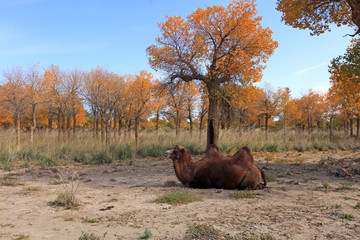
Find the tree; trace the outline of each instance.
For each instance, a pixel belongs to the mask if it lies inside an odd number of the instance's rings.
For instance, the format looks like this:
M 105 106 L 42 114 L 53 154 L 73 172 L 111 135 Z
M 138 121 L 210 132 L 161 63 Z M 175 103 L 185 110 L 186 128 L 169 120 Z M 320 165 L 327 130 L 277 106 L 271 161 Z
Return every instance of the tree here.
M 91 102 L 96 110 L 100 115 L 102 124 L 104 126 L 101 130 L 105 132 L 102 136 L 102 141 L 105 142 L 108 147 L 110 146 L 110 131 L 111 123 L 113 115 L 117 102 L 121 100 L 122 96 L 123 84 L 124 78 L 108 71 L 99 66 L 91 71 L 85 79 L 84 89 L 88 97 L 88 101 Z
M 139 73 L 140 74 L 135 75 L 133 81 L 129 82 L 130 86 L 130 100 L 132 104 L 131 113 L 134 120 L 135 128 L 135 141 L 137 147 L 139 143 L 139 128 L 140 120 L 149 116 L 154 106 L 152 101 L 153 99 L 153 84 L 154 80 L 152 74 L 144 70 Z
M 11 113 L 13 117 L 15 125 L 16 135 L 16 145 L 20 148 L 21 140 L 21 117 L 25 110 L 28 106 L 29 102 L 29 95 L 26 89 L 27 79 L 25 71 L 19 66 L 12 69 L 9 69 L 3 72 L 3 76 L 5 77 L 6 83 L 1 89 L 0 95 L 2 96 L 2 107 Z
M 155 128 L 157 132 L 159 128 L 159 123 L 160 115 L 164 110 L 167 104 L 166 99 L 167 94 L 168 94 L 166 86 L 161 82 L 157 79 L 156 79 L 154 83 L 154 98 L 155 118 Z
M 184 88 L 185 106 L 185 110 L 187 113 L 187 119 L 189 120 L 190 134 L 192 137 L 193 127 L 193 115 L 198 104 L 199 90 L 197 85 L 193 82 L 189 82 L 185 84 Z
M 357 0 L 278 0 L 276 9 L 282 12 L 282 19 L 286 24 L 299 29 L 308 29 L 312 31 L 311 35 L 318 35 L 326 31 L 330 31 L 330 24 L 335 24 L 338 26 L 344 25 L 351 26 L 358 26 L 355 34 L 351 35 L 352 37 L 360 33 L 360 2 Z
M 271 87 L 269 83 L 266 83 L 259 96 L 257 102 L 257 108 L 259 113 L 261 117 L 263 117 L 265 121 L 265 138 L 267 138 L 269 126 L 269 120 L 277 113 L 278 107 L 280 100 L 280 96 L 279 92 L 275 92 Z
M 176 85 L 168 85 L 167 88 L 168 95 L 167 96 L 167 107 L 164 113 L 168 116 L 174 120 L 176 135 L 177 136 L 179 135 L 181 126 L 181 121 L 185 119 L 185 114 L 186 114 L 185 110 L 186 106 L 186 93 L 187 91 L 186 82 L 182 82 Z
M 329 91 L 333 98 L 338 99 L 342 107 L 341 110 L 345 118 L 344 130 L 347 132 L 348 126 L 348 120 L 350 120 L 350 135 L 353 135 L 353 119 L 357 118 L 357 136 L 359 136 L 360 100 L 360 70 L 359 66 L 360 62 L 360 44 L 357 40 L 351 45 L 349 46 L 346 53 L 342 56 L 333 59 L 329 67 L 331 87 Z
M 31 105 L 31 116 L 30 137 L 30 143 L 33 144 L 34 132 L 37 126 L 36 114 L 37 114 L 38 109 L 39 105 L 45 101 L 44 96 L 45 86 L 44 79 L 39 70 L 37 65 L 33 65 L 28 69 L 27 74 L 27 83 L 26 87 L 28 92 L 30 107 Z
M 255 0 L 246 0 L 242 1 L 234 1 L 226 7 L 218 6 L 208 7 L 204 10 L 199 8 L 184 20 L 180 17 L 167 17 L 167 22 L 159 24 L 161 36 L 156 39 L 157 45 L 151 45 L 147 49 L 150 64 L 153 69 L 165 71 L 169 78 L 169 82 L 175 83 L 179 81 L 189 82 L 195 80 L 203 81 L 208 89 L 209 97 L 207 147 L 211 144 L 218 144 L 219 136 L 219 112 L 220 102 L 223 95 L 223 85 L 227 82 L 235 82 L 239 84 L 259 81 L 261 77 L 261 72 L 264 68 L 264 64 L 277 46 L 277 42 L 273 41 L 271 37 L 272 32 L 267 28 L 263 29 L 260 23 L 261 17 L 256 15 Z

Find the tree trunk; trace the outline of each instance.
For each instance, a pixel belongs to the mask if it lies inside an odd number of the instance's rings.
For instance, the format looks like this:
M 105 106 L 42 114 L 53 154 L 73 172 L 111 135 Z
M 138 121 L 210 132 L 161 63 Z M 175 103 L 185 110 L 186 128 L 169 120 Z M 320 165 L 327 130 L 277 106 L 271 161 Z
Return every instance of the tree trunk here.
M 156 114 L 156 123 L 155 128 L 157 132 L 159 129 L 159 120 L 160 114 L 159 113 L 159 109 L 157 109 Z
M 118 122 L 119 128 L 118 130 L 119 140 L 122 134 L 122 117 L 119 117 Z
M 70 140 L 71 138 L 71 114 L 68 114 L 67 117 L 67 124 L 66 122 L 67 126 L 66 124 L 67 135 L 67 139 Z
M 265 139 L 269 138 L 268 137 L 268 133 L 269 123 L 270 116 L 267 114 L 265 114 Z
M 353 137 L 353 118 L 350 118 L 350 137 Z
M 215 144 L 218 145 L 219 143 L 219 116 L 220 110 L 219 112 L 220 106 L 220 99 L 217 95 L 215 91 L 215 94 L 213 89 L 211 92 L 209 88 L 209 92 L 213 94 L 209 94 L 209 100 L 208 119 L 207 140 L 207 145 L 206 149 L 208 149 L 211 144 Z
M 360 128 L 359 130 L 360 127 L 360 119 L 358 116 L 357 121 L 357 135 L 356 135 L 358 139 L 359 137 Z
M 73 137 L 76 137 L 76 121 L 77 121 L 76 117 L 76 113 L 74 113 L 73 116 Z
M 117 118 L 117 111 L 114 111 L 114 118 L 113 122 L 114 120 L 113 127 L 113 136 L 116 141 L 117 135 L 117 130 L 116 132 L 117 125 L 117 121 L 118 123 Z
M 193 132 L 193 122 L 191 113 L 189 113 L 189 117 L 187 118 L 189 118 L 190 130 L 190 135 L 192 138 Z
M 34 136 L 34 132 L 36 127 L 37 122 L 36 121 L 36 104 L 32 104 L 32 120 L 30 128 L 30 144 L 33 145 Z
M 110 112 L 108 118 L 106 119 L 102 119 L 105 120 L 105 124 L 104 122 L 105 128 L 105 142 L 107 147 L 110 147 L 110 130 L 111 126 L 112 112 Z
M 199 139 L 200 141 L 202 137 L 202 133 L 203 125 L 204 116 L 201 112 L 200 118 L 199 133 Z
M 135 142 L 137 148 L 139 144 L 139 118 L 135 118 Z
M 51 114 L 50 115 L 48 119 L 48 127 L 49 131 L 52 131 L 53 127 L 53 120 Z
M 58 140 L 60 143 L 61 139 L 61 125 L 62 127 L 61 118 L 61 111 L 59 107 L 57 115 L 58 124 L 57 129 L 58 127 Z
M 329 136 L 330 142 L 332 140 L 333 136 L 332 130 L 332 126 L 333 116 L 330 116 L 329 125 Z
M 101 142 L 104 143 L 105 143 L 105 129 L 104 122 L 104 118 L 103 114 L 100 115 L 101 121 L 100 119 L 101 129 Z
M 176 136 L 178 136 L 180 133 L 180 125 L 181 121 L 180 119 L 180 115 L 179 111 L 176 111 L 174 119 L 175 123 L 176 132 Z
M 19 111 L 18 113 L 16 113 L 15 119 L 15 123 L 16 139 L 16 146 L 19 148 L 21 144 L 21 115 Z

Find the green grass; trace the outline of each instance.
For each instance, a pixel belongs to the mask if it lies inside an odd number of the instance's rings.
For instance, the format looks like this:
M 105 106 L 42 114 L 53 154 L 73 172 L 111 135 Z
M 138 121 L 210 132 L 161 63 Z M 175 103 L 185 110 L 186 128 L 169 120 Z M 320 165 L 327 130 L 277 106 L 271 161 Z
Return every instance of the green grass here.
M 243 191 L 238 191 L 230 194 L 231 197 L 234 198 L 240 199 L 245 198 L 256 198 L 258 196 L 255 192 L 247 190 L 241 190 Z
M 340 186 L 334 190 L 339 191 L 344 191 L 349 190 L 354 191 L 358 190 L 357 188 L 353 187 L 351 183 L 347 182 L 346 183 L 342 183 L 341 186 Z
M 176 181 L 168 181 L 164 183 L 164 187 L 176 187 L 177 185 Z
M 99 223 L 100 222 L 99 219 L 95 218 L 93 218 L 85 217 L 84 220 L 85 223 Z
M 267 182 L 275 182 L 277 180 L 276 176 L 272 173 L 268 171 L 266 172 L 265 173 L 265 174 Z
M 342 219 L 345 219 L 351 221 L 355 219 L 355 217 L 351 214 L 347 214 L 343 213 L 341 216 Z
M 157 203 L 165 203 L 173 205 L 177 205 L 186 204 L 196 201 L 202 201 L 202 199 L 197 197 L 185 190 L 180 190 L 182 191 L 175 191 L 167 193 L 159 197 L 154 201 Z
M 313 190 L 317 191 L 321 191 L 328 192 L 334 189 L 334 187 L 333 187 L 327 183 L 324 183 L 323 186 L 319 187 L 317 187 Z
M 147 229 L 145 229 L 144 234 L 144 235 L 139 238 L 141 239 L 149 239 L 152 235 L 151 231 Z

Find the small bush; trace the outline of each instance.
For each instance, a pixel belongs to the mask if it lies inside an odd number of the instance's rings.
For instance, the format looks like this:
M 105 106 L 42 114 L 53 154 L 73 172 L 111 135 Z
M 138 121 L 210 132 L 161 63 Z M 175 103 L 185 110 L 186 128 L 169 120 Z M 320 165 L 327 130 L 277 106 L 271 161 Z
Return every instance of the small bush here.
M 192 195 L 192 194 L 185 190 L 181 190 L 183 191 L 176 191 L 167 193 L 162 196 L 158 197 L 155 201 L 157 203 L 165 203 L 173 205 L 187 204 L 196 201 L 201 201 L 202 199 L 196 197 Z
M 275 182 L 277 180 L 275 175 L 270 172 L 266 172 L 265 174 L 267 182 Z
M 235 192 L 230 195 L 231 197 L 239 199 L 246 198 L 254 198 L 258 196 L 259 195 L 256 195 L 253 191 L 243 190 L 241 191 Z
M 98 165 L 103 164 L 109 164 L 113 162 L 112 156 L 110 154 L 107 150 L 103 150 L 93 155 L 92 156 L 90 160 L 90 164 Z
M 355 204 L 355 209 L 360 209 L 360 202 L 357 202 L 356 206 Z
M 260 240 L 275 240 L 275 238 L 269 234 L 264 234 L 266 235 L 261 235 L 260 238 Z
M 60 193 L 56 199 L 57 200 L 48 203 L 49 206 L 59 206 L 64 207 L 67 209 L 78 209 L 78 208 L 80 205 L 80 201 L 72 194 L 68 192 L 63 192 L 65 193 Z

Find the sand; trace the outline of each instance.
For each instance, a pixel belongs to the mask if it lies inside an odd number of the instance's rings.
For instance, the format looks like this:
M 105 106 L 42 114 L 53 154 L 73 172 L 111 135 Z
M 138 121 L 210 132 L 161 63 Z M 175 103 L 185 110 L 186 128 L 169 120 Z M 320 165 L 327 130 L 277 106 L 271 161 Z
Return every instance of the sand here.
M 260 239 L 265 237 L 272 239 L 360 239 L 360 209 L 354 208 L 360 200 L 360 190 L 359 175 L 342 177 L 336 176 L 337 167 L 318 164 L 323 159 L 330 158 L 355 157 L 360 153 L 344 152 L 302 153 L 293 152 L 273 154 L 255 153 L 255 161 L 258 166 L 264 168 L 267 173 L 276 176 L 276 181 L 269 183 L 266 189 L 254 191 L 258 197 L 237 199 L 230 196 L 236 190 L 210 189 L 186 189 L 191 193 L 203 200 L 183 205 L 156 204 L 154 200 L 165 193 L 185 189 L 176 179 L 171 161 L 161 158 L 143 159 L 109 165 L 91 166 L 76 164 L 43 168 L 38 167 L 24 168 L 19 167 L 9 172 L 0 169 L 0 239 L 78 239 L 84 233 L 93 234 L 105 239 L 140 239 L 146 230 L 152 233 L 151 239 L 193 239 L 192 235 L 189 231 L 189 226 L 195 223 L 211 225 L 223 235 L 222 239 Z M 78 210 L 70 210 L 47 204 L 56 199 L 58 195 L 66 190 L 70 190 L 71 186 L 76 187 L 75 195 L 81 204 Z M 175 181 L 178 185 L 170 188 L 163 185 L 169 181 Z M 356 189 L 344 190 L 335 190 L 345 184 Z M 95 219 L 99 222 L 90 223 L 84 219 Z M 76 175 L 80 179 L 75 181 L 69 178 Z M 343 217 L 352 215 L 352 221 Z M 333 187 L 325 191 L 324 185 Z

